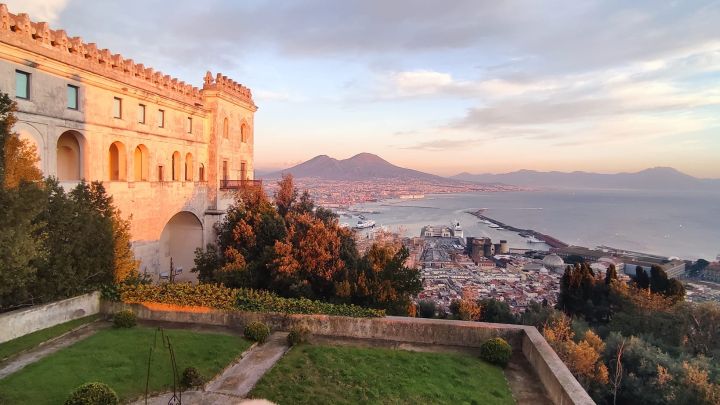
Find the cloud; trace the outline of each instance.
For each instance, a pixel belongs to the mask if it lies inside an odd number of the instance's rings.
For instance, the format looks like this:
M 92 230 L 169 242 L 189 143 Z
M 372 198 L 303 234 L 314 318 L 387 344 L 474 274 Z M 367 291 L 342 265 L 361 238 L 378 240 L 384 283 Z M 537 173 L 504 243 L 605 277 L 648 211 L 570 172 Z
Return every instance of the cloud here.
M 10 12 L 17 14 L 18 13 L 28 13 L 34 21 L 44 21 L 50 23 L 54 23 L 57 21 L 60 14 L 66 7 L 69 0 L 4 0 Z
M 443 151 L 463 149 L 476 145 L 482 142 L 482 140 L 474 139 L 433 139 L 435 140 L 422 141 L 409 146 L 401 147 L 401 149 L 411 149 L 431 151 Z

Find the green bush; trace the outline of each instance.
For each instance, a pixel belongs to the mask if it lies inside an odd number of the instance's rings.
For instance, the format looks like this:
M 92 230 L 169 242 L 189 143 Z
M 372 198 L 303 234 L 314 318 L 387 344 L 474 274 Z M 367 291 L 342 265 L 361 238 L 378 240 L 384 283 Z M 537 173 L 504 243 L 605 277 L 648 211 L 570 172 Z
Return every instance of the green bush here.
M 291 314 L 318 314 L 353 317 L 384 317 L 386 311 L 345 304 L 335 304 L 303 298 L 285 298 L 264 290 L 238 289 L 237 293 L 236 308 L 243 311 L 260 312 L 271 312 Z
M 82 385 L 76 389 L 64 403 L 66 405 L 115 405 L 119 403 L 119 399 L 117 395 L 110 387 L 103 383 L 97 382 L 90 382 Z
M 308 337 L 310 333 L 309 329 L 304 326 L 293 326 L 290 331 L 287 337 L 287 341 L 290 346 L 295 346 L 295 345 L 307 342 Z
M 223 310 L 236 310 L 256 312 L 271 312 L 291 314 L 319 314 L 355 317 L 384 317 L 386 311 L 345 304 L 334 304 L 302 298 L 284 298 L 266 290 L 238 289 L 231 289 L 217 284 L 206 284 L 176 283 L 174 284 L 151 285 L 145 284 L 121 285 L 119 291 L 121 301 L 125 303 L 139 303 L 148 302 L 186 306 L 199 306 Z
M 257 342 L 262 344 L 266 341 L 270 334 L 270 330 L 268 326 L 263 323 L 258 321 L 254 321 L 249 323 L 244 330 L 244 336 L 249 339 Z
M 511 345 L 501 338 L 493 338 L 483 343 L 480 349 L 480 357 L 484 360 L 490 363 L 505 367 L 511 358 L 512 353 L 512 349 Z
M 200 387 L 204 384 L 205 380 L 204 378 L 195 367 L 187 367 L 182 374 L 181 381 L 181 385 L 186 388 L 196 388 Z
M 115 328 L 131 328 L 135 326 L 137 322 L 136 315 L 132 311 L 128 310 L 123 310 L 116 313 L 113 318 L 113 324 Z
M 205 284 L 176 283 L 172 284 L 121 284 L 117 293 L 109 289 L 105 294 L 109 299 L 115 294 L 119 294 L 121 301 L 127 304 L 139 304 L 145 302 L 151 302 L 183 306 L 197 306 L 225 310 L 235 310 L 255 312 L 277 312 L 285 314 L 316 314 L 370 318 L 386 316 L 384 310 L 360 307 L 356 305 L 340 304 L 332 304 L 327 302 L 310 300 L 306 298 L 283 298 L 269 291 L 261 290 L 253 290 L 244 288 L 234 289 L 217 284 Z

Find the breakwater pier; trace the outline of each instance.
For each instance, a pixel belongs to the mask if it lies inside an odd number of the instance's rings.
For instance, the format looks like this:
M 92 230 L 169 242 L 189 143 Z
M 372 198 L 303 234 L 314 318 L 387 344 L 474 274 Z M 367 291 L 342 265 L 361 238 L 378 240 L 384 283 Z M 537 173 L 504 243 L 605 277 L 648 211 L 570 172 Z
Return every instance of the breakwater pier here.
M 479 210 L 475 211 L 467 211 L 471 214 L 482 220 L 492 223 L 504 229 L 516 232 L 522 236 L 528 237 L 533 236 L 553 248 L 560 248 L 569 246 L 569 245 L 551 236 L 529 229 L 523 229 L 512 226 L 484 215 L 485 210 Z

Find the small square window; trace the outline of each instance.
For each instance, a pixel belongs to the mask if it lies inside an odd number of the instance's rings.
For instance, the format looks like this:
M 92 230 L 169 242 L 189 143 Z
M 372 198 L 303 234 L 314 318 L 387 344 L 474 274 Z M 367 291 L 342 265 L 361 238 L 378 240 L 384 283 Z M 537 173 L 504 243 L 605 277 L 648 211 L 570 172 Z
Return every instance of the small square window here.
M 188 134 L 192 134 L 192 126 L 193 122 L 192 117 L 188 117 L 187 120 L 187 132 Z
M 146 106 L 143 104 L 139 104 L 138 107 L 138 123 L 145 124 L 145 114 Z
M 25 72 L 16 70 L 16 98 L 29 99 L 30 85 L 30 73 Z
M 163 128 L 165 127 L 165 111 L 161 109 L 159 109 L 158 112 L 158 127 Z
M 122 99 L 117 97 L 114 97 L 113 104 L 113 114 L 114 118 L 122 119 Z
M 72 85 L 67 85 L 67 108 L 69 109 L 78 110 L 79 102 L 79 87 Z

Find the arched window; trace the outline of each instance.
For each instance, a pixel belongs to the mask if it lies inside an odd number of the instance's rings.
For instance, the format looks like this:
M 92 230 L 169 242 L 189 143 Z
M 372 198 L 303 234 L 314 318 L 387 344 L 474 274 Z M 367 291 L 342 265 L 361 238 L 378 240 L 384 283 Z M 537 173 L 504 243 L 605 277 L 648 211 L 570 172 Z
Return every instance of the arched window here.
M 134 155 L 134 181 L 148 181 L 149 177 L 149 154 L 148 150 L 146 146 L 141 144 L 135 148 Z
M 112 143 L 109 149 L 109 181 L 125 181 L 127 172 L 126 163 L 127 161 L 125 147 L 121 142 L 115 141 L 117 142 Z
M 57 176 L 59 180 L 64 181 L 80 180 L 81 176 L 81 151 L 77 136 L 73 131 L 67 131 L 60 136 L 57 142 Z
M 227 139 L 228 137 L 229 139 L 229 122 L 228 118 L 225 118 L 223 124 L 223 138 Z
M 193 179 L 193 157 L 191 153 L 187 153 L 186 155 L 185 164 L 185 181 L 192 181 Z
M 180 179 L 181 168 L 180 163 L 180 153 L 177 151 L 175 151 L 172 156 L 172 180 L 175 181 L 181 180 Z
M 204 164 L 200 163 L 199 168 L 199 180 L 200 182 L 204 182 L 205 180 L 205 171 Z
M 249 134 L 249 130 L 248 125 L 243 123 L 241 126 L 241 142 L 244 143 L 248 142 Z

